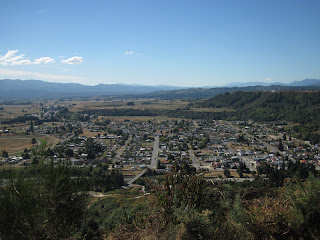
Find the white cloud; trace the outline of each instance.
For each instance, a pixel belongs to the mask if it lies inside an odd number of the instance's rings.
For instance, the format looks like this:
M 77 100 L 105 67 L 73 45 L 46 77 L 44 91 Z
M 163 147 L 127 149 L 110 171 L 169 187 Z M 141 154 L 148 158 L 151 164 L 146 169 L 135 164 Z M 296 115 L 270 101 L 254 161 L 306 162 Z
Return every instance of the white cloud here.
M 33 64 L 31 60 L 25 60 L 27 59 L 19 61 L 14 61 L 10 64 L 13 65 L 24 65 Z
M 35 58 L 34 64 L 40 64 L 44 63 L 43 64 L 53 63 L 56 61 L 52 58 L 50 57 L 44 57 L 36 59 Z
M 4 56 L 0 56 L 0 65 L 15 65 L 12 63 L 16 63 L 15 62 L 24 58 L 24 55 L 23 54 L 16 56 L 15 56 L 18 51 L 19 50 L 9 50 Z
M 84 78 L 79 77 L 75 76 L 65 75 L 47 74 L 36 72 L 23 71 L 7 69 L 1 69 L 0 67 L 0 76 L 1 78 L 12 77 L 17 78 L 21 78 L 21 77 L 25 79 L 30 78 L 34 78 L 44 80 L 57 80 L 62 81 L 64 80 L 68 82 L 73 82 L 71 81 L 77 82 L 86 81 L 86 79 Z
M 4 56 L 0 56 L 0 61 L 4 61 L 8 59 L 9 59 L 19 51 L 17 50 L 9 50 Z
M 9 65 L 19 65 L 38 64 L 43 64 L 54 63 L 55 61 L 53 58 L 49 57 L 43 57 L 36 59 L 33 61 L 32 61 L 28 59 L 24 59 L 25 54 L 17 55 L 18 50 L 9 50 L 5 55 L 1 56 L 0 57 L 0 65 L 8 66 Z
M 75 56 L 68 59 L 60 61 L 63 63 L 70 64 L 79 64 L 83 62 L 83 58 L 81 57 Z
M 131 55 L 135 52 L 133 51 L 125 51 L 124 54 L 129 55 Z

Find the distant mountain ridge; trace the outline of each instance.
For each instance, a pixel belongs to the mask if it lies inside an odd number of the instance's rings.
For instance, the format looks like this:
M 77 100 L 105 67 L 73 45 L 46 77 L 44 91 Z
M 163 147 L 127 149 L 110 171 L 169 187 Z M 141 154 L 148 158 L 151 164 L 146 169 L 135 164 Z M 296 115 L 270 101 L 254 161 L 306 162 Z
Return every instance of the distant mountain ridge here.
M 275 82 L 237 82 L 231 83 L 220 87 L 239 87 L 258 86 L 270 86 L 274 85 L 289 86 L 320 86 L 320 79 L 303 79 L 305 80 L 298 81 L 294 81 L 289 83 Z
M 179 99 L 188 98 L 201 99 L 214 97 L 220 94 L 228 92 L 235 92 L 239 91 L 243 92 L 262 91 L 268 91 L 291 90 L 312 90 L 310 89 L 320 90 L 320 86 L 288 86 L 280 85 L 262 86 L 258 86 L 236 87 L 227 87 L 205 88 L 194 88 L 178 90 L 165 91 L 153 92 L 154 93 L 137 94 L 129 97 L 144 98 L 151 98 L 174 99 Z
M 286 89 L 291 90 L 295 90 L 320 89 L 320 79 L 307 79 L 300 81 L 295 81 L 287 84 L 281 83 L 276 83 L 276 85 L 268 85 L 268 83 L 260 82 L 234 83 L 241 86 L 217 87 L 189 88 L 185 87 L 161 85 L 154 86 L 150 86 L 135 84 L 130 85 L 126 84 L 100 84 L 93 86 L 84 85 L 76 83 L 55 83 L 38 80 L 18 80 L 4 79 L 0 81 L 0 99 L 12 99 L 35 98 L 83 97 L 98 96 L 108 96 L 129 95 L 129 97 L 164 98 L 209 98 L 225 92 L 244 91 L 255 91 L 259 90 L 263 91 L 274 90 L 282 90 Z
M 18 80 L 4 79 L 0 81 L 0 94 L 1 98 L 45 98 L 64 97 L 91 96 L 108 95 L 131 94 L 139 94 L 152 92 L 157 91 L 165 91 L 177 89 L 182 89 L 182 87 L 168 86 L 152 86 L 138 85 L 116 84 L 100 84 L 93 86 L 84 85 L 76 83 L 57 83 L 47 82 L 39 80 Z

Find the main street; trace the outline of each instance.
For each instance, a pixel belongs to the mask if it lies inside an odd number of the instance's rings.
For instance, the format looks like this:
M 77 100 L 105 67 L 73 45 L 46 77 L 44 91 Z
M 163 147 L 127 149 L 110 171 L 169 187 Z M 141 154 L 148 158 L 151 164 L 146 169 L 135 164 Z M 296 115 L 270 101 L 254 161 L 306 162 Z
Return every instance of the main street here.
M 255 167 L 251 164 L 250 159 L 242 157 L 243 156 L 239 156 L 237 151 L 231 146 L 231 142 L 227 142 L 229 143 L 226 143 L 226 145 L 228 148 L 229 152 L 230 152 L 234 155 L 235 155 L 239 158 L 241 162 L 245 163 L 246 165 L 250 170 L 251 171 L 256 171 Z
M 190 144 L 188 144 L 189 146 L 189 152 L 190 158 L 192 161 L 191 165 L 197 169 L 197 170 L 200 169 L 200 164 L 197 159 L 192 148 Z
M 157 167 L 158 156 L 159 148 L 159 136 L 155 136 L 155 139 L 153 145 L 153 150 L 151 160 L 151 162 L 148 167 L 152 169 L 156 169 Z
M 132 139 L 132 138 L 131 134 L 130 136 L 126 141 L 124 145 L 120 148 L 115 157 L 115 159 L 119 159 L 121 156 L 123 152 L 126 148 Z
M 259 142 L 263 144 L 263 146 L 267 148 L 269 150 L 273 152 L 278 152 L 278 151 L 281 153 L 279 154 L 283 154 L 279 151 L 277 147 L 272 146 L 265 141 L 260 139 L 256 139 Z M 255 138 L 256 137 L 251 134 L 246 132 L 243 132 L 240 128 L 233 125 L 234 124 L 229 123 L 232 128 L 236 129 L 236 130 L 245 134 L 249 136 L 253 139 L 255 139 Z

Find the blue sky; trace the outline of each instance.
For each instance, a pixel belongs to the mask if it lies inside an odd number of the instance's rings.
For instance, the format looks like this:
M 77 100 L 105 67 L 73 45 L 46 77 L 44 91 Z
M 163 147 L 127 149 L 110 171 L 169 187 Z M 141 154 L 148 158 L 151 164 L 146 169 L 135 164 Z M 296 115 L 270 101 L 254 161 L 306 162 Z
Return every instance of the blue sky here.
M 54 82 L 75 82 L 91 85 L 102 83 L 110 84 L 117 83 L 154 85 L 198 86 L 217 86 L 235 82 L 267 81 L 272 82 L 288 82 L 310 78 L 320 78 L 320 0 L 209 0 L 160 0 L 113 0 L 88 1 L 74 0 L 37 1 L 29 0 L 1 0 L 0 5 L 0 78 L 21 79 L 37 79 Z

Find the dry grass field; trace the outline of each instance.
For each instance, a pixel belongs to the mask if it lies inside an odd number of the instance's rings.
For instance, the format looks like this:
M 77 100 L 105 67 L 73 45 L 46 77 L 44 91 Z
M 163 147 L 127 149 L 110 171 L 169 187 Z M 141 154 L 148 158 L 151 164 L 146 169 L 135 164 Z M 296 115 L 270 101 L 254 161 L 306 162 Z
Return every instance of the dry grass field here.
M 129 168 L 125 170 L 123 168 L 120 172 L 125 176 L 135 176 L 141 173 L 143 171 L 138 169 L 140 168 L 137 167 L 137 170 L 134 171 Z
M 84 136 L 88 138 L 93 137 L 97 137 L 98 134 L 101 133 L 99 134 L 103 135 L 104 131 L 98 132 L 91 132 L 91 131 L 87 129 L 83 129 L 83 133 L 82 133 L 79 135 Z
M 47 142 L 47 146 L 50 146 L 56 144 L 60 140 L 52 136 L 48 137 L 49 136 L 33 135 L 13 134 L 9 134 L 11 135 L 1 135 L 0 138 L 0 150 L 5 150 L 11 155 L 13 154 L 22 152 L 25 148 L 30 148 L 34 145 L 31 144 L 31 140 L 32 138 L 36 138 L 39 142 L 46 140 Z
M 30 148 L 32 147 L 31 140 L 34 136 L 36 139 L 40 137 L 38 136 L 22 135 L 18 135 L 17 134 L 13 135 L 4 135 L 0 136 L 0 148 L 1 150 L 5 150 L 10 154 L 16 153 L 22 151 L 26 148 Z
M 0 121 L 6 119 L 10 119 L 27 114 L 31 114 L 40 113 L 41 109 L 40 105 L 34 104 L 30 104 L 28 105 L 0 105 L 0 107 L 2 107 L 5 109 L 0 111 Z
M 224 175 L 224 171 L 216 170 L 215 170 L 208 172 L 204 173 L 204 177 L 215 178 L 219 177 L 219 175 L 223 177 L 225 177 Z M 238 173 L 236 171 L 232 170 L 230 170 L 230 173 L 232 177 L 239 177 Z
M 151 100 L 141 99 L 129 99 L 127 100 L 119 100 L 97 101 L 93 100 L 87 101 L 78 101 L 70 102 L 71 104 L 75 104 L 74 106 L 70 107 L 70 111 L 74 112 L 86 110 L 103 109 L 126 109 L 130 108 L 135 109 L 168 109 L 185 108 L 188 103 L 187 101 L 179 100 L 157 100 L 149 99 Z M 127 105 L 128 102 L 134 102 L 134 105 L 132 106 Z

